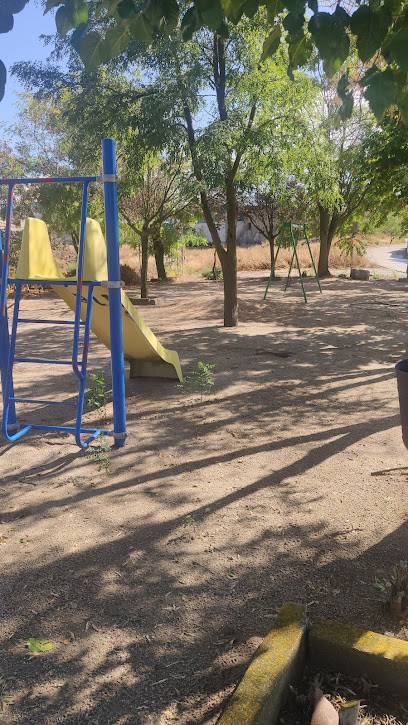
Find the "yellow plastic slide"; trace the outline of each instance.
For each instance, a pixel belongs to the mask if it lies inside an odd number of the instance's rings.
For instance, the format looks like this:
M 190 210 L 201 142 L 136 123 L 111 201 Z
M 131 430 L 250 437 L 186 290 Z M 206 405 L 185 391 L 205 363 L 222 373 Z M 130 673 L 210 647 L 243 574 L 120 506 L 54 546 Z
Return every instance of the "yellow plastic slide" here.
M 178 353 L 164 348 L 142 318 L 125 293 L 121 290 L 124 357 L 130 362 L 131 368 L 130 372 L 131 376 L 161 377 L 182 379 L 182 375 Z M 33 280 L 46 279 L 51 281 L 64 278 L 54 261 L 46 224 L 41 219 L 27 218 L 25 223 L 22 246 L 15 278 Z M 99 222 L 88 218 L 86 225 L 83 280 L 88 281 L 92 280 L 103 281 L 108 280 L 106 245 Z M 110 335 L 108 297 L 108 289 L 103 287 L 95 287 L 92 313 L 91 328 L 94 334 L 110 349 Z M 75 306 L 76 287 L 72 285 L 66 287 L 58 285 L 52 288 L 74 312 Z M 84 285 L 83 292 L 83 303 L 81 309 L 81 320 L 85 319 L 88 289 Z

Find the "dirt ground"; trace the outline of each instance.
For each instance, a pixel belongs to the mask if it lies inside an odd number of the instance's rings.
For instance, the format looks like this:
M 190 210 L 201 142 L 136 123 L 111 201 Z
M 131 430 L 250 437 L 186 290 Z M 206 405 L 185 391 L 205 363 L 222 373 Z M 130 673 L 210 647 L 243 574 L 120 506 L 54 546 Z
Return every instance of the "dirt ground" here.
M 390 575 L 395 563 L 408 556 L 408 454 L 401 441 L 394 363 L 406 355 L 408 285 L 394 280 L 361 282 L 333 278 L 323 282 L 323 294 L 319 294 L 313 279 L 306 280 L 309 302 L 304 305 L 298 283 L 284 293 L 281 281 L 272 285 L 266 301 L 262 301 L 265 273 L 239 273 L 240 326 L 228 329 L 222 327 L 222 284 L 195 277 L 157 288 L 162 303 L 141 312 L 164 346 L 178 350 L 184 372 L 196 369 L 199 361 L 214 364 L 215 394 L 203 398 L 183 391 L 174 380 L 135 379 L 127 382 L 128 429 L 130 434 L 126 447 L 109 453 L 110 470 L 98 469 L 98 461 L 77 449 L 71 437 L 31 432 L 17 444 L 3 444 L 0 451 L 1 661 L 0 701 L 15 700 L 2 711 L 2 721 L 11 725 L 127 725 L 214 724 L 283 601 L 307 603 L 310 618 L 322 615 L 408 638 L 408 623 L 389 621 L 382 612 L 375 583 Z M 59 367 L 16 366 L 16 390 L 23 396 L 74 400 L 76 382 Z M 67 329 L 24 325 L 20 332 L 18 352 L 33 355 L 71 357 Z M 70 317 L 70 311 L 52 295 L 30 295 L 21 308 L 39 317 Z M 33 421 L 73 421 L 71 408 L 38 407 L 25 417 Z M 104 370 L 109 380 L 109 353 L 93 338 L 91 348 L 92 370 Z M 53 650 L 32 656 L 25 644 L 31 636 L 52 641 Z M 89 411 L 85 420 L 97 422 L 101 412 Z

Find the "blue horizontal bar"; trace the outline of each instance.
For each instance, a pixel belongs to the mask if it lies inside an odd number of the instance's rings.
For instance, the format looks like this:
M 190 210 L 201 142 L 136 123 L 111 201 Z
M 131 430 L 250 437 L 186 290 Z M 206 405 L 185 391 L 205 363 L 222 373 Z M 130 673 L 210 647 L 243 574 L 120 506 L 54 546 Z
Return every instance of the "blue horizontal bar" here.
M 58 183 L 63 183 L 92 182 L 97 181 L 98 177 L 96 176 L 87 176 L 83 177 L 77 176 L 79 177 L 43 177 L 21 178 L 0 178 L 0 185 L 21 184 L 53 183 L 60 182 Z
M 71 432 L 76 430 L 76 428 L 72 426 L 62 426 L 40 425 L 36 425 L 27 423 L 19 424 L 21 428 L 28 426 L 33 429 L 42 430 L 63 431 L 67 431 Z M 91 429 L 81 428 L 79 433 L 94 433 L 108 435 L 110 434 L 108 430 L 98 429 Z
M 28 279 L 14 278 L 9 277 L 7 280 L 7 284 L 21 283 L 20 284 L 40 285 L 46 284 L 52 286 L 77 286 L 77 280 L 71 281 L 67 280 L 32 279 Z M 87 281 L 82 281 L 83 286 L 93 285 L 94 286 L 102 286 L 102 283 L 94 280 Z
M 27 358 L 19 358 L 15 357 L 13 362 L 28 363 L 38 363 L 49 364 L 72 365 L 72 361 L 63 361 L 51 359 Z M 79 365 L 83 363 L 78 362 Z
M 38 404 L 51 405 L 58 405 L 72 407 L 77 407 L 77 403 L 60 402 L 54 401 L 45 400 L 31 399 L 26 399 L 15 397 L 10 397 L 9 400 L 20 403 Z
M 53 320 L 43 319 L 19 318 L 17 323 L 27 323 L 44 324 L 67 325 L 74 325 L 76 321 L 72 320 L 65 321 L 61 320 Z M 81 325 L 85 325 L 85 322 L 81 321 L 78 323 Z

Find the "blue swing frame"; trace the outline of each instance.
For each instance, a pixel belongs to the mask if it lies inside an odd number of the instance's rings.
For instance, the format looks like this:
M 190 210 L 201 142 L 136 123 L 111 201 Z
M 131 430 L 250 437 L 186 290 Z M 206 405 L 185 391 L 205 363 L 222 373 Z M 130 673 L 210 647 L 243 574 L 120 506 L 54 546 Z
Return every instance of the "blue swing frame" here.
M 117 200 L 116 151 L 114 139 L 106 138 L 102 140 L 103 175 L 99 176 L 44 178 L 18 178 L 0 179 L 0 186 L 8 186 L 6 221 L 3 248 L 0 234 L 0 268 L 1 274 L 0 297 L 0 365 L 3 408 L 1 434 L 8 441 L 17 441 L 30 430 L 74 432 L 76 444 L 81 448 L 85 448 L 102 433 L 113 437 L 115 447 L 123 447 L 126 442 L 126 419 L 121 290 L 123 284 L 120 280 L 118 210 Z M 76 281 L 36 279 L 35 284 L 50 285 L 76 286 L 75 314 L 73 320 L 55 320 L 20 318 L 19 313 L 22 284 L 33 284 L 34 280 L 26 280 L 9 277 L 9 259 L 14 187 L 18 185 L 29 185 L 43 183 L 83 183 L 80 233 Z M 113 412 L 113 430 L 91 429 L 82 427 L 93 297 L 94 289 L 97 285 L 108 288 L 111 355 Z M 13 368 L 15 363 L 57 364 L 71 366 L 74 373 L 79 380 L 79 390 L 77 403 L 64 402 L 16 397 L 14 393 Z M 103 181 L 107 253 L 108 281 L 83 281 L 84 253 L 89 183 Z M 72 360 L 15 357 L 15 350 L 18 324 L 26 323 L 73 325 Z M 17 421 L 16 404 L 37 404 L 70 406 L 77 409 L 75 426 L 41 425 Z M 14 311 L 10 331 L 7 310 L 7 288 L 10 283 L 15 285 Z M 85 320 L 81 320 L 82 291 L 85 285 L 88 289 Z M 79 342 L 81 326 L 84 330 L 81 355 Z M 88 436 L 82 441 L 83 433 Z

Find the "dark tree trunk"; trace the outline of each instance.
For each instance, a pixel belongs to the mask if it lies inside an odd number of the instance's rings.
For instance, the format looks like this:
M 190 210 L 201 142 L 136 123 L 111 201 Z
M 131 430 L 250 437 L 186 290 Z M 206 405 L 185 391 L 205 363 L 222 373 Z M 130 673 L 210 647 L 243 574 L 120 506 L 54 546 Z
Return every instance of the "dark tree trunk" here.
M 268 240 L 270 246 L 271 266 L 271 271 L 273 267 L 273 271 L 272 278 L 276 278 L 276 270 L 274 265 L 275 261 L 275 238 L 273 237 L 269 237 Z
M 71 237 L 73 246 L 77 254 L 78 254 L 79 248 L 79 237 L 77 232 L 75 231 L 71 231 Z
M 318 276 L 323 277 L 329 275 L 328 261 L 329 253 L 329 244 L 328 240 L 330 221 L 330 216 L 328 211 L 319 205 L 319 226 L 320 246 L 318 266 Z
M 167 276 L 164 261 L 164 248 L 159 234 L 154 236 L 153 244 L 155 260 L 156 264 L 158 279 L 163 281 L 167 281 Z
M 334 236 L 340 222 L 338 214 L 334 213 L 330 216 L 330 212 L 319 205 L 320 235 L 320 249 L 318 265 L 318 273 L 319 277 L 329 276 L 329 255 Z
M 141 298 L 147 298 L 148 294 L 147 274 L 148 270 L 148 251 L 149 233 L 147 229 L 143 228 L 141 236 L 142 261 L 141 266 Z
M 224 293 L 224 326 L 229 327 L 233 327 L 238 325 L 238 308 L 237 285 L 237 268 L 236 247 L 234 254 L 229 243 L 228 250 L 222 256 L 220 260 L 223 273 Z
M 227 227 L 227 248 L 222 260 L 220 256 L 220 261 L 222 265 L 224 285 L 224 326 L 231 327 L 238 325 L 237 272 L 237 227 L 238 207 L 233 172 L 231 171 L 226 177 Z

